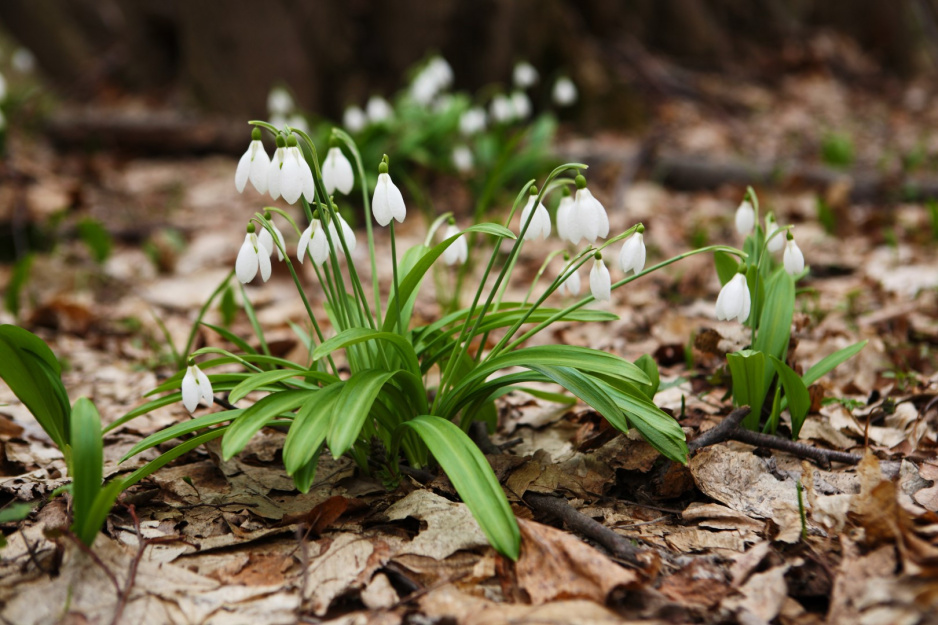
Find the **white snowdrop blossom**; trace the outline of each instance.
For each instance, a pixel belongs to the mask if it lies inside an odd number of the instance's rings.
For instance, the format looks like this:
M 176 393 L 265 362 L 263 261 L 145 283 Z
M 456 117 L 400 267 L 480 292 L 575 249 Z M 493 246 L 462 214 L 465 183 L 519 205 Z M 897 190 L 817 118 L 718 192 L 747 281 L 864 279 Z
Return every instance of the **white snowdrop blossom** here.
M 611 276 L 601 257 L 594 259 L 593 267 L 590 272 L 590 288 L 592 296 L 599 301 L 610 301 L 611 297 Z
M 738 273 L 724 285 L 718 296 L 716 304 L 716 315 L 718 320 L 730 320 L 736 318 L 741 324 L 747 320 L 750 312 L 751 302 L 750 294 L 745 274 Z
M 301 235 L 297 248 L 297 259 L 302 264 L 307 253 L 308 253 L 314 264 L 318 266 L 323 265 L 328 258 L 329 254 L 329 248 L 326 233 L 318 219 L 313 219 L 311 223 Z
M 465 263 L 468 257 L 468 247 L 466 239 L 463 235 L 456 240 L 442 254 L 443 261 L 447 265 L 461 264 Z M 448 239 L 453 236 L 459 235 L 461 231 L 453 224 L 449 225 L 444 233 L 444 239 Z
M 336 213 L 339 224 L 341 228 L 343 238 L 350 254 L 354 252 L 357 246 L 357 239 L 354 231 L 341 214 Z M 345 250 L 339 237 L 335 225 L 334 221 L 329 224 L 329 233 L 338 252 L 344 254 Z
M 328 151 L 326 157 L 323 161 L 322 166 L 322 177 L 327 193 L 331 195 L 336 190 L 346 195 L 352 190 L 354 182 L 354 176 L 352 166 L 350 162 L 338 146 L 333 146 Z
M 581 280 L 578 271 L 574 270 L 559 286 L 559 290 L 562 295 L 565 294 L 573 296 L 579 295 L 581 288 Z
M 530 116 L 532 108 L 530 100 L 524 92 L 520 91 L 514 91 L 511 97 L 511 104 L 514 111 L 515 118 L 522 120 L 527 118 Z
M 369 122 L 373 124 L 383 123 L 391 118 L 393 111 L 389 103 L 383 98 L 379 96 L 372 96 L 368 101 L 366 105 L 366 114 Z
M 780 228 L 776 221 L 773 214 L 770 213 L 765 216 L 765 234 L 767 242 L 767 249 L 771 252 L 778 252 L 783 248 L 785 241 L 785 234 L 780 234 L 770 239 L 775 232 Z
M 292 128 L 308 133 L 309 131 L 309 126 L 306 118 L 299 114 L 294 114 L 286 119 L 286 124 Z
M 211 383 L 206 374 L 191 360 L 181 383 L 182 398 L 185 408 L 192 414 L 201 402 L 208 406 L 212 405 L 214 399 Z
M 20 47 L 14 52 L 11 58 L 11 63 L 15 70 L 23 74 L 30 74 L 35 68 L 35 57 L 28 49 Z
M 490 104 L 490 114 L 492 119 L 498 123 L 509 123 L 515 119 L 515 108 L 510 98 L 502 94 L 495 95 Z
M 280 249 L 285 249 L 285 240 L 282 233 L 273 221 L 271 221 L 269 213 L 264 216 L 269 221 L 279 243 L 279 247 L 275 244 L 274 239 L 266 228 L 262 228 L 260 232 L 257 236 L 259 243 L 266 249 L 269 256 L 273 255 L 275 250 L 279 260 L 282 261 L 284 257 Z
M 267 106 L 268 112 L 272 115 L 278 114 L 283 116 L 287 115 L 293 111 L 295 107 L 294 100 L 288 91 L 282 87 L 275 87 L 269 92 L 267 100 Z
M 267 181 L 267 189 L 272 199 L 277 200 L 281 194 L 281 180 L 282 168 L 286 151 L 285 143 L 282 137 L 278 135 L 277 140 L 277 147 L 271 160 L 268 168 Z
M 740 236 L 745 237 L 752 233 L 755 223 L 755 211 L 748 199 L 744 199 L 736 210 L 735 217 L 735 227 Z
M 238 254 L 236 262 L 236 275 L 242 283 L 247 284 L 255 278 L 259 269 L 264 283 L 271 277 L 271 264 L 268 250 L 260 244 L 252 223 Z
M 239 193 L 243 191 L 249 179 L 259 193 L 266 193 L 268 188 L 268 174 L 270 167 L 270 160 L 260 138 L 261 134 L 260 129 L 253 129 L 252 134 L 252 139 L 246 151 L 240 159 L 236 170 L 235 181 L 236 188 Z
M 646 258 L 646 250 L 643 239 L 643 232 L 639 230 L 629 237 L 623 245 L 618 258 L 621 270 L 626 274 L 631 270 L 637 275 L 643 270 Z
M 312 171 L 296 143 L 295 137 L 291 136 L 288 140 L 288 145 L 284 154 L 283 165 L 280 171 L 279 190 L 284 200 L 291 204 L 296 203 L 302 194 L 308 202 L 313 203 L 315 194 Z
M 564 194 L 559 203 L 556 216 L 558 236 L 562 239 L 575 243 L 580 239 L 575 240 L 570 236 L 575 229 L 575 224 L 571 224 L 571 220 L 574 203 L 574 199 L 564 187 Z
M 372 201 L 372 211 L 375 219 L 380 226 L 387 226 L 393 218 L 402 223 L 406 216 L 406 209 L 401 192 L 388 175 L 386 163 L 382 163 L 379 169 L 379 174 Z
M 527 62 L 523 61 L 516 64 L 513 71 L 513 82 L 516 87 L 522 89 L 526 89 L 536 84 L 539 78 L 538 72 L 534 66 Z
M 578 100 L 578 92 L 577 88 L 571 79 L 565 76 L 561 76 L 555 83 L 552 90 L 552 99 L 557 106 L 565 107 L 573 105 Z
M 480 107 L 472 107 L 461 114 L 459 124 L 460 132 L 466 136 L 471 136 L 485 129 L 486 121 L 486 112 Z
M 804 270 L 805 264 L 805 260 L 802 252 L 793 237 L 789 232 L 789 237 L 786 242 L 783 257 L 783 264 L 786 271 L 793 276 L 799 274 Z
M 605 208 L 591 193 L 586 186 L 586 180 L 581 174 L 576 177 L 578 189 L 575 196 L 574 204 L 566 224 L 569 240 L 576 245 L 582 238 L 592 244 L 599 238 L 605 238 L 609 231 L 609 223 Z
M 459 145 L 454 148 L 452 154 L 452 161 L 455 168 L 460 172 L 465 173 L 471 171 L 474 166 L 474 157 L 470 148 L 465 145 Z
M 343 125 L 350 133 L 358 133 L 367 125 L 368 119 L 365 113 L 360 107 L 352 105 L 346 108 L 343 114 Z
M 524 234 L 524 240 L 537 240 L 539 237 L 545 239 L 549 237 L 551 230 L 551 223 L 549 214 L 545 206 L 539 201 L 535 209 L 534 204 L 537 198 L 536 190 L 529 195 L 528 200 L 521 213 L 519 229 L 523 229 L 529 218 L 531 219 L 530 224 Z M 533 209 L 533 217 L 530 216 Z

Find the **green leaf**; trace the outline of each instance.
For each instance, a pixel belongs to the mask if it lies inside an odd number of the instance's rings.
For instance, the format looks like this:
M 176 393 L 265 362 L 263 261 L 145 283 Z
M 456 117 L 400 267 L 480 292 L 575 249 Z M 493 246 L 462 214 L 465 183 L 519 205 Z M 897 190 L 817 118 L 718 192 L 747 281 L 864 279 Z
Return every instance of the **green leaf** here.
M 718 251 L 714 253 L 714 264 L 722 287 L 734 277 L 738 270 L 740 262 L 738 257 L 723 251 Z
M 460 234 L 448 238 L 427 251 L 400 282 L 400 294 L 401 301 L 406 303 L 419 286 L 425 274 L 446 249 L 462 235 L 477 232 L 489 234 L 503 238 L 515 239 L 517 237 L 508 229 L 495 223 L 481 223 L 466 228 Z M 398 322 L 398 307 L 394 295 L 387 305 L 387 311 L 382 330 L 386 332 L 392 332 L 396 329 Z
M 358 436 L 371 410 L 373 404 L 382 388 L 396 373 L 371 369 L 358 372 L 345 382 L 333 409 L 333 415 L 327 440 L 329 448 L 334 458 L 338 458 L 350 448 Z
M 299 377 L 329 384 L 336 382 L 338 378 L 329 374 L 311 370 L 306 371 L 286 370 L 274 370 L 250 375 L 232 389 L 229 395 L 229 402 L 234 403 L 238 402 L 251 392 L 270 385 L 284 382 L 295 377 Z M 310 389 L 318 388 L 312 385 L 292 380 L 289 385 Z
M 756 338 L 752 349 L 783 360 L 787 353 L 795 299 L 795 290 L 794 281 L 788 273 L 780 268 L 769 279 L 766 285 L 766 299 L 761 315 Z M 771 379 L 771 370 L 767 374 Z
M 318 465 L 318 461 L 323 447 L 321 445 L 313 450 L 312 457 L 305 464 L 295 471 L 292 475 L 296 488 L 302 493 L 308 493 L 314 481 Z
M 20 296 L 24 287 L 28 282 L 34 254 L 28 253 L 17 261 L 13 267 L 12 271 L 6 286 L 6 292 L 4 296 L 4 307 L 9 313 L 18 318 L 20 306 Z
M 344 383 L 335 383 L 324 388 L 306 401 L 297 413 L 287 435 L 283 449 L 283 460 L 285 469 L 288 475 L 294 475 L 307 465 L 325 439 L 330 429 L 334 406 Z
M 592 407 L 614 426 L 621 431 L 628 431 L 628 424 L 623 413 L 612 399 L 594 380 L 575 369 L 568 367 L 556 367 L 537 364 L 530 364 L 530 368 L 542 374 L 555 382 Z
M 103 476 L 103 444 L 99 414 L 93 403 L 84 396 L 76 401 L 71 413 L 71 443 L 73 458 L 72 467 L 72 503 L 74 515 L 73 531 L 84 544 L 90 547 L 94 541 L 99 527 L 92 528 L 88 521 L 93 516 L 94 505 L 102 484 Z
M 11 325 L 0 325 L 0 376 L 35 418 L 59 448 L 65 450 L 69 443 L 69 421 L 70 409 L 65 388 L 60 379 L 61 367 L 51 350 L 40 338 L 24 329 Z
M 410 342 L 399 334 L 392 332 L 374 330 L 358 327 L 345 330 L 319 345 L 312 354 L 313 360 L 318 360 L 330 354 L 334 351 L 364 342 L 381 340 L 390 342 L 400 355 L 408 370 L 416 375 L 420 375 L 420 364 Z
M 810 396 L 806 386 L 801 377 L 784 362 L 773 356 L 769 356 L 773 364 L 785 393 L 788 403 L 788 407 L 792 422 L 792 436 L 793 440 L 797 439 L 811 404 Z
M 492 546 L 501 554 L 516 561 L 520 551 L 520 531 L 507 500 L 488 462 L 473 441 L 453 423 L 439 417 L 428 415 L 422 415 L 401 424 L 414 430 L 427 446 L 473 515 Z
M 170 462 L 178 458 L 199 446 L 224 434 L 229 426 L 223 426 L 208 431 L 184 442 L 174 447 L 135 471 L 124 479 L 124 488 L 128 488 L 161 468 Z
M 226 340 L 235 346 L 245 354 L 257 354 L 258 352 L 246 341 L 231 331 L 223 327 L 217 326 L 203 321 L 202 325 L 213 330 Z
M 651 382 L 651 385 L 639 385 L 643 393 L 652 401 L 660 385 L 660 376 L 657 364 L 652 357 L 647 354 L 644 354 L 635 361 L 636 366 L 640 367 L 648 377 Z
M 839 365 L 855 355 L 869 342 L 865 340 L 842 349 L 826 357 L 808 369 L 802 377 L 804 384 L 808 387 Z
M 253 306 L 248 297 L 243 284 L 238 284 L 241 291 L 243 307 L 247 316 L 258 339 L 261 347 L 261 351 L 266 355 L 271 355 L 262 329 L 258 320 Z
M 734 402 L 737 407 L 750 405 L 751 411 L 741 424 L 748 429 L 755 430 L 760 422 L 762 408 L 768 388 L 766 377 L 770 380 L 774 369 L 766 366 L 765 354 L 761 351 L 743 350 L 727 355 L 727 361 L 731 371 Z
M 109 233 L 103 225 L 97 220 L 93 218 L 87 217 L 80 220 L 77 225 L 77 229 L 79 236 L 88 248 L 96 262 L 103 263 L 109 256 L 112 250 L 113 242 Z
M 312 395 L 320 391 L 298 390 L 276 392 L 261 399 L 249 408 L 229 426 L 222 442 L 222 451 L 223 459 L 227 461 L 240 452 L 253 436 L 264 426 L 281 414 L 294 410 Z
M 99 490 L 89 513 L 86 517 L 80 533 L 76 532 L 80 537 L 83 535 L 88 539 L 83 541 L 87 546 L 91 547 L 119 495 L 127 487 L 123 479 L 115 478 Z
M 132 447 L 120 461 L 121 463 L 143 451 L 177 438 L 236 419 L 243 414 L 245 409 L 235 409 L 216 413 L 206 414 L 190 420 L 175 424 L 152 434 Z

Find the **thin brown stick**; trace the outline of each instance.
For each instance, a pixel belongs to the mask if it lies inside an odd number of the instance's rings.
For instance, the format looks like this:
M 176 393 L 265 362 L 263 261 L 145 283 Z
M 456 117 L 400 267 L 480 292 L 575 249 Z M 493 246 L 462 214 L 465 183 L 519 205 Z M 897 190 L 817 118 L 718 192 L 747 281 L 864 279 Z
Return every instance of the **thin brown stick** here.
M 854 465 L 858 464 L 862 459 L 861 455 L 845 452 L 820 448 L 792 441 L 784 438 L 738 428 L 730 432 L 729 438 L 750 445 L 787 452 L 797 457 L 811 460 L 821 465 L 825 468 L 829 468 L 832 462 Z
M 524 500 L 539 512 L 553 516 L 561 520 L 570 529 L 600 544 L 616 557 L 636 567 L 645 568 L 638 556 L 641 552 L 629 540 L 573 508 L 565 499 L 539 493 L 527 492 L 524 496 Z
M 744 406 L 733 411 L 716 426 L 705 432 L 694 439 L 687 444 L 688 450 L 691 453 L 701 448 L 726 440 L 729 436 L 731 432 L 738 428 L 742 421 L 750 414 L 751 410 L 749 406 Z
M 69 539 L 73 541 L 80 551 L 88 555 L 97 566 L 103 570 L 113 585 L 119 597 L 121 591 L 120 585 L 114 574 L 104 563 L 95 552 L 87 546 L 73 533 L 69 530 L 65 530 L 61 533 Z

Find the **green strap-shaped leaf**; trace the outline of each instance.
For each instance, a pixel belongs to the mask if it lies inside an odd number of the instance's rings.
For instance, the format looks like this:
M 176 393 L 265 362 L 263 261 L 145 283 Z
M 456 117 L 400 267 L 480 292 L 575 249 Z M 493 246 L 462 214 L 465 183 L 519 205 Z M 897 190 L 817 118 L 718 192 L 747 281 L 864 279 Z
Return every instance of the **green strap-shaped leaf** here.
M 418 376 L 420 372 L 420 366 L 412 345 L 408 340 L 396 333 L 390 332 L 373 330 L 368 328 L 357 327 L 345 330 L 321 344 L 314 350 L 312 357 L 314 361 L 323 358 L 337 350 L 368 341 L 388 341 L 393 345 L 400 355 L 407 369 Z
M 146 450 L 176 438 L 183 436 L 239 418 L 243 414 L 245 409 L 235 409 L 214 413 L 206 414 L 187 421 L 180 422 L 154 433 L 138 443 L 126 453 L 120 463 Z
M 60 379 L 61 367 L 51 350 L 39 337 L 17 326 L 5 324 L 0 326 L 0 376 L 35 418 L 59 448 L 65 450 L 69 443 L 69 417 L 70 409 L 65 389 Z
M 794 280 L 783 268 L 779 268 L 767 281 L 765 302 L 761 313 L 758 330 L 752 349 L 783 360 L 786 356 L 788 347 L 795 300 L 795 291 Z M 768 368 L 765 373 L 765 386 L 768 387 L 774 372 Z
M 393 295 L 388 304 L 386 316 L 382 329 L 387 332 L 394 332 L 398 323 L 398 313 L 399 307 L 396 300 L 399 295 L 401 303 L 406 303 L 419 286 L 425 274 L 446 249 L 462 235 L 477 232 L 489 234 L 503 238 L 515 239 L 516 237 L 510 230 L 500 225 L 492 223 L 481 223 L 466 228 L 460 234 L 448 238 L 428 250 L 400 282 L 400 293 Z
M 316 382 L 323 382 L 328 384 L 335 383 L 339 379 L 332 375 L 313 370 L 301 371 L 280 369 L 250 375 L 231 390 L 228 400 L 232 403 L 238 402 L 251 392 L 271 385 L 280 383 L 293 378 L 299 378 L 310 379 Z M 319 388 L 313 385 L 295 380 L 291 380 L 290 384 L 309 390 Z
M 266 396 L 250 407 L 229 426 L 222 441 L 222 451 L 223 459 L 227 461 L 242 450 L 252 437 L 263 427 L 279 415 L 294 410 L 317 391 L 296 390 L 294 391 L 282 391 Z
M 579 371 L 569 367 L 556 367 L 538 364 L 527 365 L 532 369 L 544 375 L 563 387 L 597 411 L 615 427 L 622 431 L 628 431 L 628 424 L 622 411 L 607 393 L 593 380 Z
M 739 265 L 739 261 L 738 257 L 723 251 L 716 251 L 714 254 L 715 267 L 721 285 L 724 285 L 732 279 L 737 273 Z
M 76 401 L 71 413 L 71 427 L 72 435 L 71 444 L 73 457 L 72 496 L 74 518 L 73 531 L 85 545 L 91 546 L 97 533 L 97 528 L 91 528 L 88 522 L 94 508 L 95 501 L 101 489 L 103 477 L 103 444 L 99 414 L 93 403 L 86 398 L 82 397 Z
M 796 440 L 811 405 L 810 396 L 806 386 L 800 376 L 785 363 L 774 356 L 769 357 L 779 377 L 780 382 L 784 390 L 792 423 L 792 438 Z
M 205 443 L 221 436 L 225 433 L 229 426 L 222 426 L 208 431 L 190 439 L 172 448 L 138 469 L 125 478 L 123 483 L 125 489 L 130 487 L 174 460 Z
M 422 415 L 401 424 L 416 432 L 436 459 L 471 512 L 492 546 L 500 553 L 513 560 L 517 560 L 520 550 L 520 531 L 507 500 L 489 464 L 474 442 L 461 430 L 451 422 L 436 416 Z
M 340 394 L 333 408 L 333 414 L 327 440 L 329 448 L 334 458 L 338 458 L 349 450 L 359 434 L 381 389 L 396 373 L 377 370 L 364 370 L 356 373 L 344 383 Z
M 283 462 L 288 475 L 293 475 L 309 462 L 323 442 L 330 429 L 334 405 L 344 384 L 340 382 L 326 387 L 305 401 L 295 417 L 285 440 L 283 451 Z
M 308 493 L 314 481 L 317 469 L 319 458 L 323 447 L 321 444 L 314 449 L 311 458 L 303 465 L 296 470 L 292 475 L 295 485 L 300 492 L 305 494 Z
M 639 385 L 642 392 L 647 396 L 649 400 L 652 400 L 657 392 L 660 385 L 660 376 L 657 364 L 652 357 L 647 354 L 644 354 L 635 361 L 636 366 L 640 367 L 648 377 L 651 382 L 651 385 Z
M 742 425 L 748 429 L 755 430 L 760 422 L 762 408 L 768 388 L 766 379 L 770 380 L 774 369 L 766 363 L 765 355 L 762 351 L 748 350 L 743 350 L 727 355 L 727 361 L 732 375 L 734 403 L 737 407 L 750 405 L 751 413 L 743 420 Z
M 824 358 L 806 371 L 802 378 L 805 385 L 809 386 L 818 380 L 839 365 L 855 355 L 869 342 L 865 340 L 842 349 Z

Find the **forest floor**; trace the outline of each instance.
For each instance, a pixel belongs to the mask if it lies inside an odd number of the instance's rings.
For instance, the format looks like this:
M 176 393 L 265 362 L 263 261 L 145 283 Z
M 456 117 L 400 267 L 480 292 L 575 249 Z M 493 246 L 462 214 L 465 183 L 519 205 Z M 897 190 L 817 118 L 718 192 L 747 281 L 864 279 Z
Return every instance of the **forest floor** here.
M 27 520 L 2 526 L 8 544 L 0 550 L 0 621 L 7 623 L 109 623 L 120 609 L 122 623 L 510 623 L 719 622 L 800 624 L 938 622 L 938 254 L 938 209 L 893 198 L 856 203 L 840 182 L 818 189 L 797 185 L 759 189 L 761 203 L 794 229 L 811 270 L 799 293 L 789 361 L 801 370 L 855 341 L 870 341 L 860 354 L 818 382 L 800 443 L 861 455 L 859 465 L 817 462 L 728 440 L 698 449 L 686 466 L 668 465 L 641 437 L 613 432 L 595 412 L 514 393 L 501 399 L 495 444 L 510 443 L 490 459 L 523 529 L 521 558 L 513 564 L 494 553 L 444 475 L 424 484 L 407 478 L 391 493 L 348 461 L 323 458 L 311 492 L 298 495 L 279 461 L 284 433 L 265 429 L 235 458 L 225 463 L 212 445 L 189 453 L 122 495 L 94 546 L 97 562 L 52 529 L 67 526 L 67 499 L 49 495 L 68 481 L 62 455 L 5 386 L 0 387 L 0 500 L 37 503 Z M 25 206 L 31 220 L 43 221 L 67 205 L 64 231 L 80 217 L 98 218 L 114 236 L 115 246 L 104 263 L 96 263 L 80 238 L 66 235 L 52 251 L 36 256 L 21 296 L 21 324 L 42 336 L 65 365 L 64 381 L 71 397 L 92 397 L 107 424 L 141 403 L 145 393 L 175 372 L 157 318 L 180 347 L 201 305 L 233 267 L 247 220 L 264 202 L 253 190 L 235 192 L 233 158 L 129 159 L 110 153 L 59 155 L 41 140 L 13 137 L 8 167 L 20 182 L 0 187 L 0 204 Z M 877 98 L 827 77 L 790 78 L 775 92 L 748 85 L 732 91 L 746 111 L 720 112 L 693 102 L 664 104 L 655 111 L 666 149 L 703 160 L 818 162 L 828 127 L 848 134 L 856 151 L 852 167 L 884 172 L 938 160 L 936 85 L 914 84 Z M 711 257 L 692 257 L 615 293 L 608 306 L 621 320 L 600 324 L 560 324 L 531 342 L 587 345 L 633 359 L 648 352 L 659 363 L 663 383 L 655 402 L 678 419 L 690 441 L 715 426 L 731 411 L 724 355 L 748 344 L 748 331 L 737 323 L 716 321 L 713 305 L 719 288 Z M 592 176 L 594 192 L 608 207 L 613 233 L 643 221 L 650 264 L 705 243 L 740 244 L 732 219 L 745 187 L 730 184 L 707 190 L 671 191 L 647 176 L 623 179 L 624 163 L 606 158 Z M 276 263 L 272 280 L 245 288 L 274 352 L 302 362 L 307 353 L 287 322 L 303 323 L 305 312 L 284 265 Z M 141 438 L 188 417 L 182 405 L 171 405 L 129 422 L 105 437 L 106 477 L 128 472 L 154 457 L 157 450 L 117 463 Z M 636 547 L 637 557 L 618 555 L 534 505 L 538 494 L 555 495 Z M 506 299 L 522 298 L 545 255 L 558 244 L 553 240 L 527 245 Z M 442 266 L 421 294 L 415 315 L 421 323 L 440 314 L 435 292 L 448 293 L 453 275 Z M 414 209 L 398 233 L 402 250 L 422 241 L 428 224 Z M 605 134 L 576 148 L 638 151 L 640 140 Z M 196 344 L 226 346 L 221 336 L 202 328 Z M 309 299 L 318 310 L 324 300 L 307 273 Z M 246 316 L 239 312 L 231 329 L 252 337 Z M 357 267 L 368 267 L 363 233 L 358 234 Z M 437 210 L 464 210 L 439 194 Z M 11 267 L 0 265 L 0 284 L 10 285 Z M 385 289 L 391 278 L 387 262 L 378 268 Z M 380 232 L 377 254 L 387 258 L 388 242 Z M 804 487 L 804 526 L 798 503 L 798 483 Z M 220 324 L 222 314 L 213 306 L 205 320 Z

